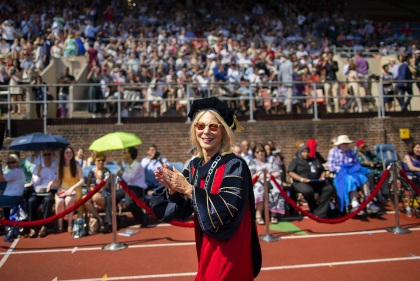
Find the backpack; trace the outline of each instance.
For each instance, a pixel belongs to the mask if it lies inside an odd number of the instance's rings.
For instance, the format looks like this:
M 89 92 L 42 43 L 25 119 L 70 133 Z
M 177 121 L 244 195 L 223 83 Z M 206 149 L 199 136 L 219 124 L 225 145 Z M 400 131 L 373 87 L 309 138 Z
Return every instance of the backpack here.
M 12 227 L 6 226 L 5 229 L 6 233 L 4 237 L 4 242 L 12 242 L 21 235 L 23 235 L 24 231 L 25 231 L 23 227 Z M 26 220 L 27 216 L 26 212 L 23 208 L 23 204 L 11 208 L 11 214 L 10 212 L 9 220 L 14 221 L 22 221 Z
M 75 238 L 80 238 L 84 236 L 85 236 L 85 232 L 86 224 L 84 219 L 82 218 L 78 218 L 74 221 L 73 226 L 73 231 L 72 236 Z

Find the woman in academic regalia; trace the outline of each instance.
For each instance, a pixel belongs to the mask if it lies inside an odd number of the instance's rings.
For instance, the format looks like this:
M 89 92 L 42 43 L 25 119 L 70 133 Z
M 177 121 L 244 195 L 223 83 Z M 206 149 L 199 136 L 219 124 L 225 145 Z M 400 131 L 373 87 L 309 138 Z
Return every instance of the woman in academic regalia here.
M 194 100 L 191 110 L 188 115 L 193 121 L 190 130 L 190 138 L 193 146 L 198 148 L 197 157 L 193 159 L 183 173 L 176 170 L 170 171 L 167 165 L 155 172 L 156 179 L 164 185 L 153 193 L 151 202 L 153 212 L 160 221 L 170 222 L 174 219 L 179 220 L 184 220 L 194 213 L 196 245 L 198 260 L 198 271 L 195 281 L 202 281 L 206 280 L 219 281 L 239 280 L 243 281 L 254 280 L 261 268 L 262 261 L 255 220 L 255 205 L 253 193 L 251 176 L 248 166 L 243 160 L 232 153 L 234 138 L 233 132 L 243 130 L 230 108 L 216 97 Z

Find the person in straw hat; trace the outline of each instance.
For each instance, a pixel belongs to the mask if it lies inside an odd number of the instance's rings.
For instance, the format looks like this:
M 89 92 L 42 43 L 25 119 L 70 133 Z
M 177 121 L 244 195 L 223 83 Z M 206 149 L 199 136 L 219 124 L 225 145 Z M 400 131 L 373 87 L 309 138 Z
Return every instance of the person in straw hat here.
M 199 281 L 210 280 L 254 280 L 261 268 L 262 259 L 255 221 L 255 204 L 250 171 L 244 160 L 232 153 L 232 147 L 234 143 L 234 132 L 243 131 L 232 110 L 216 97 L 194 100 L 188 116 L 193 120 L 190 129 L 189 137 L 193 146 L 197 148 L 197 156 L 182 173 L 176 169 L 170 170 L 167 165 L 155 171 L 155 177 L 163 186 L 154 191 L 151 202 L 153 212 L 160 221 L 170 222 L 174 219 L 184 220 L 194 213 L 194 223 L 196 238 L 196 246 L 198 257 L 198 270 L 195 280 Z
M 370 195 L 370 191 L 373 187 L 369 187 L 368 180 L 371 175 L 369 170 L 360 166 L 360 163 L 354 151 L 350 148 L 350 144 L 354 142 L 346 135 L 339 135 L 335 143 L 336 147 L 330 150 L 328 157 L 328 166 L 330 172 L 337 173 L 337 177 L 334 181 L 337 190 L 337 194 L 342 204 L 340 207 L 342 211 L 351 199 L 351 203 L 352 209 L 356 209 L 360 206 L 357 188 L 363 186 L 363 192 L 366 197 Z M 371 202 L 366 208 L 367 213 L 377 213 L 380 209 Z M 361 210 L 358 215 L 364 215 L 365 211 Z M 347 185 L 348 182 L 355 183 L 351 185 Z M 359 170 L 356 165 L 357 165 L 361 168 Z M 350 166 L 354 169 L 349 169 Z M 350 179 L 346 177 L 353 177 Z M 343 169 L 343 172 L 339 172 Z

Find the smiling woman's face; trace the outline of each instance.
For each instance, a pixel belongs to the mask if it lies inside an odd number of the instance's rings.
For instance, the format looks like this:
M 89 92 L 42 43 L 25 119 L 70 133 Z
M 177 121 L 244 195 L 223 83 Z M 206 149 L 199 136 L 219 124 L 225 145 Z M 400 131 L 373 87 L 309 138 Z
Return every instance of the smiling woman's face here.
M 205 150 L 209 152 L 214 152 L 219 151 L 222 144 L 223 136 L 223 126 L 221 125 L 215 130 L 215 126 L 209 126 L 210 125 L 216 125 L 220 124 L 218 120 L 212 113 L 207 111 L 200 119 L 196 121 L 196 124 L 205 125 L 204 129 L 195 128 L 196 137 L 201 147 Z M 213 131 L 209 128 L 213 127 Z

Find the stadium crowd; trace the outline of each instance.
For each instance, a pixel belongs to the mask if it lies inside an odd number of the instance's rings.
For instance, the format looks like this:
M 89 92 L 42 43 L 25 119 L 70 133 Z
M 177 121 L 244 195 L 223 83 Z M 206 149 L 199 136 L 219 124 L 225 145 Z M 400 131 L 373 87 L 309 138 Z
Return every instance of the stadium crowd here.
M 419 39 L 413 36 L 413 31 L 408 23 L 402 30 L 394 30 L 389 22 L 384 24 L 349 14 L 345 11 L 343 1 L 282 1 L 275 6 L 247 1 L 201 1 L 194 6 L 186 7 L 184 2 L 156 1 L 131 1 L 113 0 L 105 9 L 96 0 L 77 0 L 72 2 L 22 1 L 9 2 L 3 1 L 1 5 L 0 83 L 14 85 L 32 81 L 55 58 L 73 56 L 85 56 L 89 66 L 89 82 L 103 86 L 91 86 L 88 99 L 99 100 L 88 107 L 93 116 L 113 115 L 116 109 L 108 102 L 106 107 L 100 100 L 117 98 L 119 89 L 122 98 L 130 101 L 123 104 L 123 114 L 127 114 L 139 103 L 145 116 L 150 114 L 152 108 L 158 108 L 160 115 L 171 109 L 185 113 L 186 101 L 178 101 L 188 95 L 196 97 L 215 96 L 242 99 L 234 105 L 239 115 L 250 109 L 246 98 L 250 95 L 260 99 L 252 108 L 268 112 L 301 112 L 313 106 L 315 93 L 310 83 L 320 81 L 317 91 L 321 97 L 317 102 L 325 104 L 328 112 L 362 111 L 361 101 L 352 99 L 350 95 L 358 95 L 358 86 L 365 88 L 366 95 L 370 97 L 369 72 L 362 54 L 376 57 L 396 55 L 401 62 L 406 61 L 410 70 L 400 74 L 394 67 L 392 80 L 403 78 L 407 80 L 416 79 L 420 76 Z M 348 66 L 341 70 L 331 58 L 333 45 L 351 47 L 361 58 L 356 57 L 350 73 L 351 57 Z M 323 99 L 323 96 L 339 96 L 336 71 L 343 71 L 349 81 L 355 84 L 342 99 Z M 394 87 L 394 93 L 412 93 L 411 84 Z M 22 88 L 14 88 L 11 100 L 22 100 Z M 400 110 L 406 110 L 410 101 L 399 98 Z M 64 86 L 57 98 L 65 100 L 69 97 Z M 395 109 L 393 98 L 388 98 L 389 109 Z M 34 90 L 40 100 L 44 94 L 40 88 Z M 107 86 L 111 83 L 127 85 L 121 87 Z M 144 105 L 135 101 L 141 99 L 149 100 Z M 60 83 L 70 83 L 63 76 Z M 20 112 L 20 104 L 12 112 Z M 264 97 L 275 98 L 265 102 Z M 188 93 L 186 85 L 192 85 Z M 291 82 L 304 82 L 297 85 Z M 64 111 L 60 116 L 67 117 Z
M 18 151 L 9 152 L 6 166 L 0 168 L 0 181 L 8 184 L 0 197 L 0 206 L 20 205 L 27 213 L 27 220 L 32 221 L 50 217 L 54 214 L 69 208 L 84 196 L 83 189 L 88 192 L 104 179 L 106 184 L 74 214 L 68 216 L 67 228 L 64 227 L 63 218 L 59 220 L 55 231 L 59 233 L 67 231 L 75 235 L 95 234 L 100 232 L 107 233 L 112 230 L 112 201 L 109 174 L 114 173 L 123 179 L 131 191 L 147 203 L 153 191 L 160 186 L 154 175 L 155 170 L 166 165 L 174 165 L 160 153 L 156 145 L 148 146 L 146 155 L 142 157 L 134 147 L 127 148 L 116 161 L 108 162 L 105 153 L 93 151 L 87 159 L 82 148 L 74 150 L 69 146 L 57 151 L 49 149 L 42 151 L 35 151 L 25 159 L 21 159 Z M 300 140 L 296 142 L 296 152 L 293 159 L 287 159 L 289 165 L 286 169 L 283 153 L 271 140 L 264 143 L 244 140 L 232 148 L 233 153 L 245 160 L 249 167 L 252 175 L 258 178 L 253 188 L 257 213 L 256 222 L 262 225 L 268 220 L 275 225 L 282 216 L 294 213 L 273 183 L 274 179 L 287 190 L 293 200 L 301 203 L 306 201 L 308 209 L 319 218 L 330 218 L 339 216 L 358 208 L 363 200 L 368 197 L 384 171 L 383 160 L 371 151 L 364 140 L 353 141 L 345 134 L 331 140 L 331 148 L 326 159 L 318 152 L 316 139 Z M 148 217 L 123 189 L 117 189 L 115 201 L 132 213 L 136 224 L 147 228 Z M 409 147 L 403 161 L 403 167 L 418 185 L 420 173 L 420 143 L 414 142 Z M 386 180 L 375 200 L 367 205 L 366 209 L 360 211 L 357 215 L 376 214 L 389 197 L 388 179 Z M 264 203 L 264 169 L 275 178 L 268 181 L 270 218 L 263 218 Z M 37 228 L 28 229 L 27 235 L 31 238 L 48 236 L 48 224 Z M 184 167 L 197 155 L 197 148 L 192 148 L 187 152 L 190 158 L 185 162 Z M 75 233 L 74 227 L 81 221 L 85 226 L 85 234 Z M 4 216 L 8 218 L 11 210 L 3 207 Z M 118 226 L 122 227 L 126 226 L 126 221 L 121 221 Z M 75 214 L 79 218 L 72 224 Z M 351 181 L 346 177 L 357 177 Z M 182 170 L 182 165 L 176 169 Z M 26 203 L 21 203 L 24 198 Z

